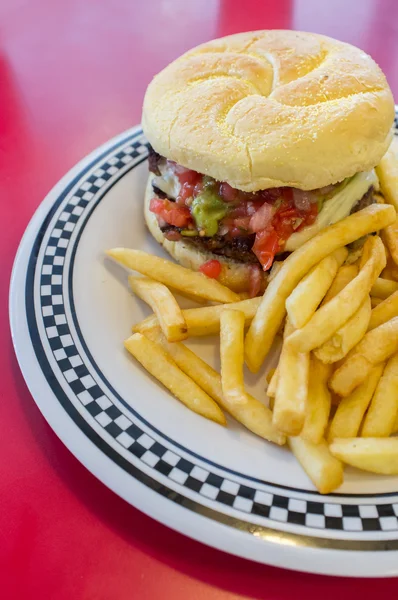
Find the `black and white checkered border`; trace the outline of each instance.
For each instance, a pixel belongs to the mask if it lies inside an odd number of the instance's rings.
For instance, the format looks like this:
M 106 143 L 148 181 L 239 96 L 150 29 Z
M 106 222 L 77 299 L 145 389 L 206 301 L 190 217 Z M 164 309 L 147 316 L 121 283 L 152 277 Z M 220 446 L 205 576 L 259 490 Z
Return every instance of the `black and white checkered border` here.
M 101 388 L 89 372 L 80 355 L 71 334 L 65 311 L 63 292 L 63 274 L 65 257 L 72 233 L 87 208 L 95 199 L 103 186 L 129 164 L 133 164 L 147 155 L 147 147 L 142 136 L 113 155 L 104 159 L 96 171 L 81 182 L 78 190 L 66 201 L 48 239 L 41 268 L 40 287 L 41 312 L 48 341 L 58 365 L 68 385 L 85 409 L 112 438 L 150 468 L 185 488 L 221 505 L 231 507 L 241 512 L 278 522 L 325 530 L 337 530 L 349 532 L 393 531 L 398 530 L 398 504 L 345 504 L 323 501 L 311 501 L 289 497 L 280 493 L 270 493 L 215 474 L 168 449 L 149 435 L 131 418 L 122 413 Z

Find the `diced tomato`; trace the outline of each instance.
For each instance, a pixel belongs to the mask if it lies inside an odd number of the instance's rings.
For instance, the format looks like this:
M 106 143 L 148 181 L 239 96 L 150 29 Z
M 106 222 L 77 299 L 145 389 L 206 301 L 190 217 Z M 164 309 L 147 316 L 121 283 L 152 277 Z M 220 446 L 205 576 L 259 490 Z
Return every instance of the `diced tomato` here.
M 197 183 L 195 185 L 193 191 L 193 196 L 195 197 L 199 195 L 203 190 L 204 186 L 203 179 L 202 179 Z
M 194 186 L 188 183 L 185 183 L 181 186 L 179 194 L 176 200 L 177 204 L 184 207 L 188 198 L 193 197 Z
M 202 179 L 202 175 L 195 171 L 181 166 L 174 163 L 170 163 L 170 165 L 174 171 L 180 181 L 181 185 L 187 183 L 193 187 L 198 181 Z
M 200 269 L 198 270 L 207 276 L 207 277 L 217 279 L 219 276 L 221 272 L 221 264 L 218 260 L 212 259 L 201 265 Z
M 278 210 L 277 213 L 278 218 L 282 219 L 287 218 L 297 218 L 299 213 L 299 212 L 295 207 L 291 207 L 282 205 Z
M 318 215 L 318 207 L 317 203 L 312 203 L 310 209 L 306 214 L 305 219 L 305 226 L 307 226 L 312 225 L 315 221 Z
M 182 185 L 186 183 L 187 183 L 192 186 L 199 182 L 198 181 L 202 179 L 202 175 L 198 173 L 195 171 L 189 170 L 184 171 L 186 172 L 180 173 L 178 175 L 179 180 Z
M 223 182 L 220 187 L 220 194 L 225 202 L 232 202 L 236 200 L 237 200 L 238 194 L 238 190 L 232 187 L 227 183 Z
M 294 231 L 294 222 L 297 217 L 297 213 L 295 213 L 295 216 L 279 218 L 273 223 L 276 232 L 282 245 L 290 236 Z
M 249 284 L 249 294 L 251 298 L 256 297 L 260 293 L 261 289 L 263 276 L 260 268 L 256 265 L 250 265 Z
M 167 199 L 163 199 L 153 198 L 150 203 L 150 210 L 156 214 L 167 223 L 176 227 L 185 227 L 192 222 L 191 214 L 188 208 L 183 206 L 179 206 L 174 202 Z
M 278 251 L 280 249 L 279 238 L 275 230 L 271 226 L 270 228 L 257 233 L 252 250 L 257 257 L 264 271 L 267 271 L 272 265 L 275 255 Z
M 152 198 L 150 202 L 150 211 L 156 214 L 160 215 L 164 208 L 164 200 L 157 198 Z

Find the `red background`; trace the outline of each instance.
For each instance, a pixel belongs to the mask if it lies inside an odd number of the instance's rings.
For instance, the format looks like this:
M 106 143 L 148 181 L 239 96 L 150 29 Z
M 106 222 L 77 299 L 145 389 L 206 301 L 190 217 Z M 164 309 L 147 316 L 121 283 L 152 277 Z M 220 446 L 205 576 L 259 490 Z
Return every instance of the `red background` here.
M 17 366 L 10 339 L 7 312 L 7 294 L 12 263 L 20 239 L 33 212 L 47 192 L 76 161 L 115 134 L 139 122 L 143 93 L 152 76 L 185 50 L 208 39 L 243 30 L 267 28 L 294 28 L 324 33 L 355 44 L 371 54 L 385 71 L 396 98 L 398 94 L 398 2 L 394 0 L 279 0 L 271 1 L 239 0 L 2 0 L 0 7 L 0 179 L 2 222 L 0 241 L 0 330 L 2 375 L 0 379 L 0 597 L 7 599 L 108 600 L 172 598 L 178 600 L 249 598 L 264 599 L 359 597 L 391 594 L 396 588 L 395 580 L 363 581 L 306 575 L 259 565 L 212 550 L 165 528 L 123 502 L 86 471 L 52 433 L 31 398 Z

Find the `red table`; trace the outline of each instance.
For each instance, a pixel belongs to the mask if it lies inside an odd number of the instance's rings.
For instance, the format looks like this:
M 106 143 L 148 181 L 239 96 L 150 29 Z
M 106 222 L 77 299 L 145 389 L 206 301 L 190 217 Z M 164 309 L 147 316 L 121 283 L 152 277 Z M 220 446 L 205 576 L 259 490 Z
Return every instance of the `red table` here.
M 19 372 L 10 339 L 7 312 L 8 283 L 14 255 L 28 221 L 45 194 L 76 161 L 113 135 L 139 122 L 144 89 L 154 74 L 185 50 L 208 39 L 243 30 L 267 28 L 293 28 L 324 33 L 356 44 L 372 55 L 386 73 L 393 91 L 398 95 L 398 2 L 394 0 L 269 0 L 101 0 L 1 0 L 0 7 L 0 183 L 3 224 L 0 238 L 1 292 L 0 330 L 2 375 L 0 385 L 0 597 L 9 600 L 44 598 L 49 600 L 168 599 L 180 600 L 243 598 L 268 599 L 358 597 L 392 594 L 396 589 L 395 580 L 371 581 L 345 580 L 306 575 L 258 565 L 215 551 L 165 528 L 123 502 L 86 471 L 53 434 L 36 407 Z

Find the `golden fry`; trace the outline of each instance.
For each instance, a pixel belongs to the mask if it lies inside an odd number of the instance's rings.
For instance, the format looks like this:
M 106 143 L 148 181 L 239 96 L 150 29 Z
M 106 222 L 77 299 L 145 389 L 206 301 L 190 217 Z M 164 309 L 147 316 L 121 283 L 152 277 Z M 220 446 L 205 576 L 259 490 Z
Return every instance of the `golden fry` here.
M 224 309 L 221 314 L 220 319 L 220 344 L 221 366 L 221 379 L 223 394 L 232 403 L 246 403 L 246 393 L 244 385 L 243 367 L 244 363 L 244 329 L 245 319 L 243 313 L 232 309 Z
M 303 428 L 300 434 L 302 438 L 315 444 L 320 443 L 325 434 L 325 430 L 327 425 L 331 406 L 331 394 L 326 384 L 331 372 L 331 367 L 318 360 L 315 356 L 311 356 L 310 361 L 310 372 L 305 420 Z
M 372 309 L 368 329 L 371 330 L 386 322 L 395 317 L 398 316 L 398 291 L 397 291 L 377 305 Z
M 340 267 L 333 281 L 322 302 L 321 307 L 343 290 L 346 286 L 349 283 L 357 276 L 358 272 L 358 267 L 354 263 L 349 265 L 344 265 Z
M 369 293 L 372 286 L 386 263 L 385 251 L 381 239 L 375 235 L 368 238 L 365 244 L 365 249 L 369 254 L 369 258 L 357 276 L 336 296 L 318 310 L 304 327 L 294 332 L 289 338 L 287 343 L 299 352 L 308 352 L 322 345 L 328 340 L 357 312 Z
M 240 301 L 235 303 L 187 309 L 181 310 L 188 329 L 188 337 L 193 337 L 206 336 L 219 333 L 220 329 L 220 316 L 222 311 L 226 308 L 230 308 L 244 313 L 245 317 L 245 325 L 250 323 L 261 301 L 260 297 Z M 159 326 L 159 321 L 155 315 L 151 315 L 133 327 L 133 331 L 143 333 Z
M 145 369 L 159 381 L 177 398 L 190 409 L 197 413 L 222 425 L 226 424 L 225 416 L 222 411 L 213 399 L 207 394 L 189 377 L 181 371 L 164 349 L 141 334 L 138 333 L 133 335 L 124 342 L 126 348 L 141 364 Z
M 382 298 L 378 298 L 373 296 L 371 296 L 371 305 L 372 309 L 374 308 L 383 302 L 383 300 Z
M 330 452 L 326 442 L 323 440 L 318 444 L 314 444 L 300 437 L 289 437 L 288 444 L 291 450 L 301 465 L 320 493 L 325 494 L 330 493 L 339 487 L 343 482 L 343 464 L 333 456 Z
M 371 291 L 371 295 L 380 298 L 384 299 L 386 298 L 398 290 L 398 282 L 381 278 L 379 277 L 373 285 Z
M 269 382 L 267 389 L 267 395 L 270 399 L 275 397 L 277 384 L 278 378 L 278 368 L 276 368 Z
M 107 255 L 111 257 L 126 267 L 136 271 L 159 282 L 178 290 L 180 290 L 194 297 L 205 298 L 216 302 L 225 303 L 235 302 L 239 300 L 239 296 L 228 288 L 219 283 L 217 280 L 208 278 L 202 273 L 196 272 L 157 256 L 148 254 L 140 250 L 121 248 L 115 248 L 107 251 Z
M 390 253 L 392 259 L 397 266 L 398 264 L 398 217 L 394 223 L 385 228 L 381 233 L 383 241 L 387 247 Z
M 336 438 L 330 446 L 330 452 L 338 459 L 354 467 L 371 472 L 386 475 L 398 475 L 398 438 Z
M 325 363 L 334 363 L 344 358 L 355 345 L 360 341 L 367 331 L 372 312 L 371 307 L 371 301 L 369 296 L 367 296 L 358 310 L 333 336 L 318 348 L 313 351 L 318 359 Z
M 308 274 L 304 277 L 286 300 L 286 308 L 288 316 L 292 324 L 296 328 L 301 328 L 311 319 L 328 290 L 339 268 L 347 257 L 348 253 L 347 249 L 344 247 L 338 249 L 330 255 L 326 257 L 311 269 Z
M 380 182 L 381 190 L 388 203 L 392 204 L 398 213 L 398 140 L 395 136 L 390 146 L 386 153 L 381 160 L 376 168 L 376 172 Z
M 275 260 L 272 265 L 271 269 L 269 273 L 268 280 L 268 284 L 275 277 L 283 265 L 283 261 L 279 261 Z
M 309 369 L 309 353 L 299 353 L 293 350 L 286 343 L 287 338 L 294 329 L 287 318 L 285 328 L 284 341 L 278 366 L 278 375 L 275 395 L 273 415 L 273 424 L 279 430 L 289 435 L 299 435 L 304 424 L 308 391 Z
M 230 402 L 228 397 L 223 395 L 220 374 L 182 343 L 168 343 L 158 327 L 158 332 L 152 330 L 144 335 L 149 335 L 151 340 L 162 345 L 182 371 L 187 375 L 225 410 L 250 431 L 263 438 L 282 446 L 286 440 L 285 436 L 276 430 L 272 424 L 272 412 L 257 399 L 247 393 L 247 402 L 240 404 Z
M 349 395 L 341 400 L 338 406 L 330 425 L 328 436 L 329 442 L 335 438 L 342 438 L 357 437 L 363 417 L 368 407 L 382 374 L 384 365 L 382 364 L 374 367 L 371 371 L 368 378 Z
M 339 368 L 335 371 L 330 380 L 329 385 L 334 392 L 341 396 L 347 396 L 359 385 L 367 378 L 373 366 L 384 361 L 394 354 L 398 351 L 398 316 L 368 332 L 351 352 Z
M 395 418 L 393 427 L 392 431 L 392 434 L 394 434 L 398 433 L 398 412 Z
M 289 256 L 275 277 L 269 284 L 264 294 L 259 308 L 252 322 L 246 337 L 245 346 L 246 361 L 250 371 L 257 372 L 269 350 L 285 314 L 285 301 L 298 283 L 311 268 L 329 254 L 367 234 L 385 227 L 392 223 L 396 217 L 395 211 L 391 206 L 375 204 L 353 214 L 322 231 Z
M 168 288 L 164 285 L 148 278 L 141 277 L 129 276 L 128 281 L 133 292 L 150 306 L 157 316 L 161 328 L 169 342 L 182 341 L 188 337 L 187 326 L 181 310 L 176 300 Z
M 398 412 L 398 355 L 396 354 L 389 359 L 382 375 L 379 381 L 369 408 L 364 421 L 361 432 L 361 437 L 387 437 L 392 434 L 396 416 Z

